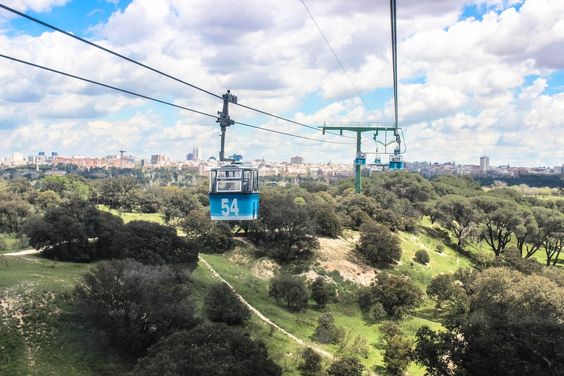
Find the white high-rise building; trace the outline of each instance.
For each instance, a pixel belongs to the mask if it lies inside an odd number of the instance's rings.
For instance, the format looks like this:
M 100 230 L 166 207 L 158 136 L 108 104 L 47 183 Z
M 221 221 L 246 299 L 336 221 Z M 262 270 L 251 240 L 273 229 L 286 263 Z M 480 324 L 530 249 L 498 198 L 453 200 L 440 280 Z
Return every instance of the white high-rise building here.
M 201 160 L 203 156 L 203 152 L 201 148 L 199 147 L 195 147 L 193 150 L 192 156 L 193 160 L 197 161 Z
M 490 170 L 490 161 L 489 156 L 484 156 L 480 157 L 480 169 L 482 172 L 486 172 Z
M 10 154 L 12 155 L 11 156 L 10 161 L 12 166 L 16 166 L 25 164 L 26 163 L 26 159 L 25 159 L 23 154 L 22 153 L 14 152 Z

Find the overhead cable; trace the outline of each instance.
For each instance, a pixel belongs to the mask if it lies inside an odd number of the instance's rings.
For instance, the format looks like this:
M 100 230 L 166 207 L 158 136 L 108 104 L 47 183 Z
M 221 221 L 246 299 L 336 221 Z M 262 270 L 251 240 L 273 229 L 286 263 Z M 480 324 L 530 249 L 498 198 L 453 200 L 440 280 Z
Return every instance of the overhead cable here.
M 350 75 L 344 66 L 336 53 L 332 47 L 324 33 L 315 19 L 313 15 L 307 6 L 304 0 L 300 0 L 313 22 L 317 28 L 329 49 L 342 70 L 345 74 L 356 93 L 358 97 L 359 97 L 366 107 L 368 107 L 368 105 L 362 96 L 356 85 L 354 83 Z
M 25 18 L 31 21 L 75 39 L 91 46 L 118 57 L 156 73 L 193 88 L 197 90 L 212 96 L 218 99 L 222 99 L 222 96 L 191 83 L 171 75 L 119 53 L 64 30 L 60 28 L 10 7 L 0 3 L 0 8 L 4 9 L 17 15 Z M 241 104 L 237 104 L 238 106 L 297 125 L 318 131 L 320 130 L 316 127 L 312 126 L 277 115 L 249 106 Z M 329 132 L 325 132 L 330 134 L 345 137 L 349 137 Z
M 106 84 L 93 80 L 82 77 L 58 70 L 6 55 L 0 53 L 0 57 L 16 62 L 54 73 L 78 80 L 107 88 L 134 96 L 149 100 L 180 109 L 192 112 L 201 115 L 217 119 L 216 115 L 211 114 L 180 105 L 167 101 L 152 97 L 129 90 Z M 298 135 L 274 130 L 239 122 L 236 122 L 237 124 L 256 129 L 275 133 L 298 138 L 325 143 L 340 144 L 348 144 L 350 143 L 345 143 L 326 140 L 322 140 Z

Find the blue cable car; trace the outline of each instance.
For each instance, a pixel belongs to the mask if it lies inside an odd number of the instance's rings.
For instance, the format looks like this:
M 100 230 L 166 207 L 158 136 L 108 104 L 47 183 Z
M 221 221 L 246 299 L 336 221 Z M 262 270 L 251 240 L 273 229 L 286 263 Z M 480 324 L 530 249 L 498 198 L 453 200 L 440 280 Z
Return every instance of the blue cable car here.
M 402 157 L 400 154 L 390 155 L 389 168 L 389 170 L 392 171 L 401 170 L 405 169 L 405 164 L 402 159 Z
M 212 220 L 256 220 L 258 216 L 259 202 L 258 169 L 256 168 L 241 166 L 236 164 L 232 164 L 217 168 L 211 170 L 210 178 L 209 197 L 210 211 Z
M 354 162 L 355 166 L 361 166 L 366 165 L 366 154 L 361 152 L 358 152 Z

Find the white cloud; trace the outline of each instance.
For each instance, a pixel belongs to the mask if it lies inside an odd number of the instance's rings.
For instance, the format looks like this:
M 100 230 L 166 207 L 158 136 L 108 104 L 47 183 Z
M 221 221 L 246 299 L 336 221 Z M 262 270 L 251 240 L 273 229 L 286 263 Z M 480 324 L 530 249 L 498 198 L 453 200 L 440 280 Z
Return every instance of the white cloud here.
M 564 67 L 564 2 L 557 0 L 526 0 L 518 11 L 510 6 L 522 2 L 513 0 L 439 0 L 428 2 L 405 0 L 398 4 L 400 104 L 400 119 L 408 135 L 409 159 L 445 159 L 454 156 L 460 161 L 473 161 L 484 152 L 520 162 L 538 138 L 530 133 L 532 126 L 559 135 L 562 97 L 545 94 L 550 73 Z M 231 88 L 242 103 L 317 125 L 325 120 L 349 121 L 392 120 L 391 102 L 386 100 L 383 108 L 370 111 L 364 107 L 299 2 L 262 1 L 134 0 L 126 9 L 114 11 L 109 20 L 89 30 L 97 42 L 219 94 Z M 48 139 L 64 151 L 80 145 L 81 139 L 92 154 L 102 154 L 121 147 L 149 154 L 161 151 L 179 157 L 196 144 L 211 152 L 217 149 L 217 126 L 213 120 L 182 112 L 164 115 L 140 100 L 0 60 L 0 126 L 2 151 L 30 145 L 29 150 Z M 37 37 L 0 31 L 0 50 L 4 53 L 215 114 L 222 102 L 54 32 L 45 32 Z M 388 3 L 362 0 L 309 0 L 308 5 L 361 92 L 366 93 L 391 86 Z M 354 147 L 313 143 L 236 126 L 229 130 L 229 149 L 249 156 L 285 159 L 294 154 L 304 154 L 308 160 L 350 161 Z M 291 124 L 264 121 L 250 111 L 231 106 L 233 119 L 316 137 L 322 136 Z M 546 144 L 542 153 L 530 154 L 534 163 L 561 163 L 561 146 L 554 140 Z M 11 1 L 13 7 L 44 12 L 66 1 L 20 1 Z M 482 19 L 459 19 L 464 5 L 473 3 L 486 10 Z M 304 113 L 304 99 L 319 96 L 332 103 L 311 113 Z M 529 75 L 539 76 L 531 86 L 526 84 Z M 515 141 L 515 149 L 506 145 Z

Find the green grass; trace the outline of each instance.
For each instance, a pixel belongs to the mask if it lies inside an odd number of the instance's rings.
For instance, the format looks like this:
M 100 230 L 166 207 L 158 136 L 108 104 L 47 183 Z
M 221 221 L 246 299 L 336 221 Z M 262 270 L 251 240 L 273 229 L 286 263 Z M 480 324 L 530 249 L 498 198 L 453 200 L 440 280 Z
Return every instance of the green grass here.
M 136 220 L 141 220 L 151 222 L 155 222 L 160 224 L 164 224 L 164 219 L 160 213 L 143 213 L 133 212 L 135 213 L 127 212 L 121 212 L 117 210 L 110 208 L 104 205 L 98 205 L 98 209 L 112 213 L 114 215 L 121 217 L 125 223 L 127 223 Z
M 224 255 L 202 255 L 204 259 L 244 297 L 249 302 L 278 325 L 301 339 L 325 350 L 331 352 L 335 352 L 335 346 L 316 343 L 312 339 L 318 317 L 324 312 L 330 312 L 334 315 L 336 323 L 351 332 L 353 336 L 360 335 L 366 338 L 370 349 L 369 359 L 363 359 L 363 363 L 370 369 L 382 364 L 383 351 L 380 347 L 381 339 L 378 325 L 371 325 L 364 320 L 355 303 L 353 307 L 345 307 L 335 304 L 328 305 L 326 309 L 320 312 L 312 308 L 298 314 L 290 312 L 276 305 L 268 296 L 268 281 L 259 279 L 252 274 L 251 264 L 234 263 L 229 259 L 230 253 Z M 399 323 L 408 337 L 414 338 L 416 330 L 424 324 L 436 329 L 442 327 L 439 323 L 433 320 L 431 303 L 426 303 L 415 312 L 413 316 L 408 316 Z M 280 355 L 280 353 L 293 354 L 301 349 L 296 349 L 296 344 L 289 339 L 281 338 L 285 342 L 277 343 L 274 350 L 270 341 L 266 341 L 270 350 Z M 411 364 L 408 375 L 424 375 L 424 370 L 415 364 Z
M 0 297 L 8 306 L 8 315 L 3 315 L 0 321 L 0 347 L 9 348 L 9 352 L 0 351 L 0 375 L 30 375 L 34 376 L 53 375 L 125 375 L 130 365 L 111 353 L 109 347 L 100 345 L 98 341 L 99 335 L 88 329 L 74 312 L 69 294 L 81 275 L 93 265 L 49 261 L 35 256 L 16 257 L 10 256 L 3 256 L 0 261 Z M 21 325 L 18 317 L 22 318 Z
M 13 252 L 24 249 L 28 249 L 30 248 L 25 239 L 18 238 L 15 234 L 0 233 L 0 243 L 6 246 L 0 249 L 0 254 Z

